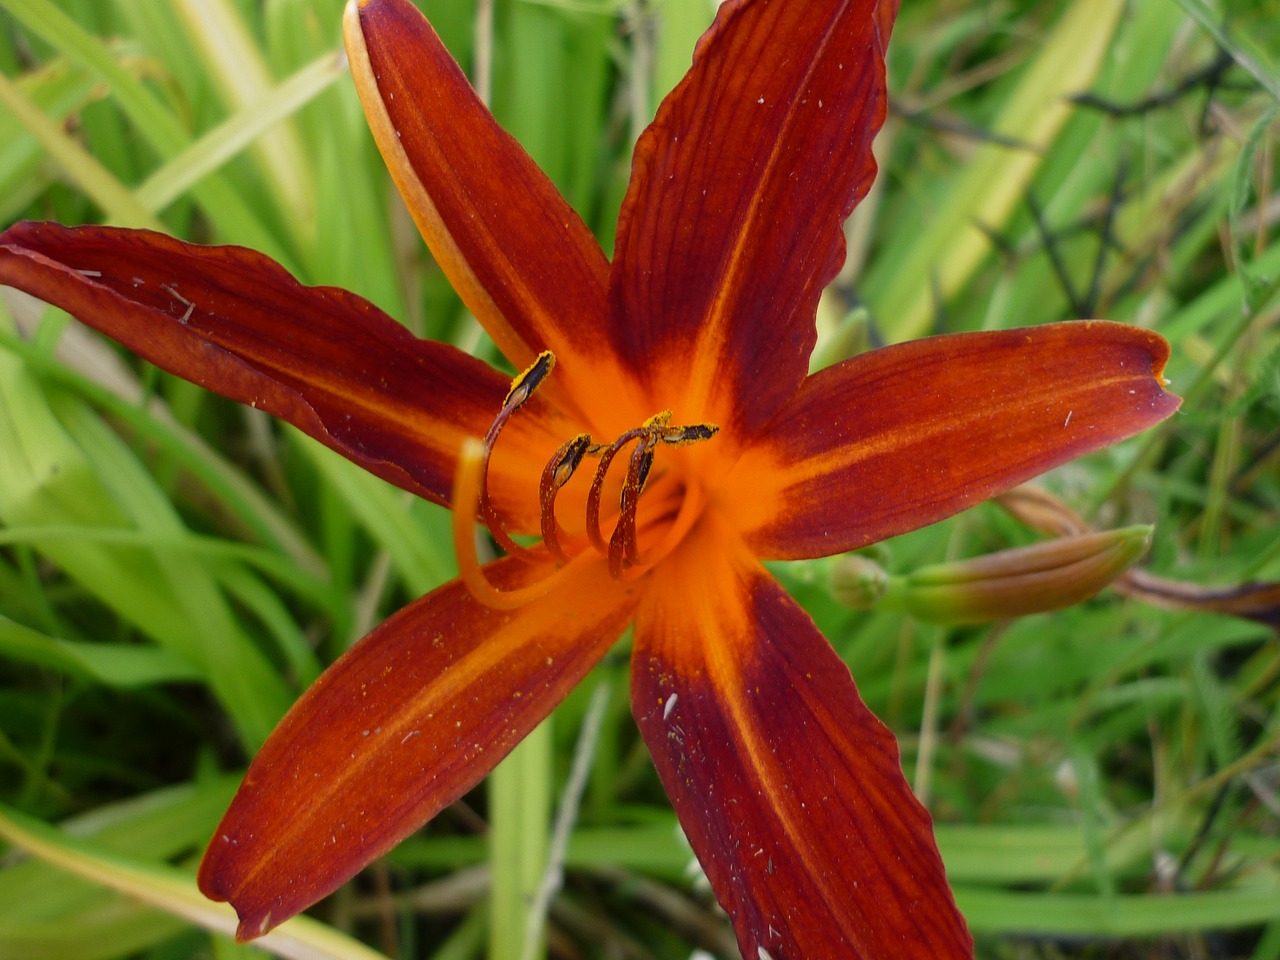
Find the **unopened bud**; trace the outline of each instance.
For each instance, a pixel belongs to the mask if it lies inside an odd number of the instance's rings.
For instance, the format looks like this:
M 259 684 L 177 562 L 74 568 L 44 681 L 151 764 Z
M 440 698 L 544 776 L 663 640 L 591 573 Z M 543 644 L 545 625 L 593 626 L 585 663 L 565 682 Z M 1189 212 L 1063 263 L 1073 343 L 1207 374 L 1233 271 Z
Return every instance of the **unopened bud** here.
M 1280 581 L 1267 581 L 1218 586 L 1166 578 L 1138 568 L 1127 571 L 1112 584 L 1117 593 L 1158 607 L 1220 613 L 1250 620 L 1280 631 Z M 1030 485 L 1021 485 L 997 497 L 995 502 L 1022 523 L 1043 534 L 1055 536 L 1080 534 L 1089 531 L 1086 522 L 1062 501 L 1045 491 Z
M 888 587 L 890 577 L 881 566 L 869 557 L 861 554 L 848 554 L 838 559 L 831 568 L 830 581 L 831 594 L 838 603 L 855 610 L 867 610 L 876 606 Z
M 1023 524 L 1040 533 L 1049 536 L 1066 536 L 1087 533 L 1090 529 L 1084 519 L 1057 497 L 1043 489 L 1029 484 L 1023 484 L 996 497 L 994 502 Z
M 890 578 L 881 605 L 903 610 L 925 621 L 948 624 L 984 623 L 1064 608 L 1088 599 L 1125 572 L 1148 548 L 1153 528 L 1140 525 L 1109 531 L 1060 537 L 1026 547 L 1004 550 L 974 558 L 922 567 L 905 576 Z

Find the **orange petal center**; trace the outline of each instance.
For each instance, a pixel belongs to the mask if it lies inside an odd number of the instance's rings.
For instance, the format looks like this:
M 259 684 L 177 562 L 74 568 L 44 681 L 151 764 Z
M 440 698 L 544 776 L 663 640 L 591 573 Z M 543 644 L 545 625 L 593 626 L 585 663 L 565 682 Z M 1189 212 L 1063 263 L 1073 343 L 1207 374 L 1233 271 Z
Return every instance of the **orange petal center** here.
M 596 443 L 589 434 L 579 434 L 566 441 L 546 463 L 539 481 L 542 544 L 527 547 L 511 539 L 491 505 L 487 490 L 488 462 L 504 424 L 523 406 L 554 367 L 555 357 L 544 351 L 530 367 L 517 376 L 484 440 L 468 439 L 460 453 L 454 488 L 453 537 L 462 578 L 478 601 L 499 609 L 513 609 L 544 596 L 585 564 L 607 559 L 610 574 L 617 580 L 638 578 L 669 554 L 692 527 L 707 501 L 702 483 L 680 468 L 684 457 L 661 463 L 658 452 L 666 447 L 682 447 L 711 439 L 719 430 L 714 424 L 675 425 L 670 410 L 661 411 L 608 443 Z M 513 556 L 543 563 L 549 555 L 561 564 L 554 574 L 516 591 L 499 591 L 488 581 L 477 555 L 472 518 L 481 517 L 500 547 Z M 558 520 L 556 506 L 559 493 L 589 460 L 596 464 L 583 503 L 583 523 L 568 530 Z M 605 510 L 607 495 L 616 494 L 616 508 Z M 612 523 L 612 533 L 605 535 L 606 524 Z

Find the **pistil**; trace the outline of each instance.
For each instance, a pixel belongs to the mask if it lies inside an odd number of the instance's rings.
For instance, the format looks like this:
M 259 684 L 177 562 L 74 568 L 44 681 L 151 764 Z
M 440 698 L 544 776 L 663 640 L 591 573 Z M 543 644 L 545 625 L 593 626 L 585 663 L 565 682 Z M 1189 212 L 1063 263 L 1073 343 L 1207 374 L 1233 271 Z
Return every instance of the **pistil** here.
M 551 574 L 524 587 L 510 590 L 501 589 L 489 581 L 477 555 L 474 523 L 470 518 L 474 517 L 481 501 L 482 481 L 489 452 L 481 441 L 469 439 L 464 442 L 460 453 L 454 488 L 454 508 L 452 514 L 452 536 L 461 579 L 473 597 L 490 608 L 501 610 L 514 610 L 543 597 L 592 559 L 588 553 L 580 554 Z M 535 552 L 522 549 L 531 558 L 538 556 Z

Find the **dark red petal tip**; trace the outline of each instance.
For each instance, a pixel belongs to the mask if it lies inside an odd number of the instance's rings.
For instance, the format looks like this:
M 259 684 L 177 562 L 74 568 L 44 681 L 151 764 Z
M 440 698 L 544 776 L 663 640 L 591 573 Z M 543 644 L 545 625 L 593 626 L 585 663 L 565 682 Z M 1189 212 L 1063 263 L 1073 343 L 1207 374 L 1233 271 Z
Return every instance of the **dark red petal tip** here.
M 933 337 L 868 352 L 809 377 L 787 407 L 765 428 L 725 482 L 725 494 L 739 527 L 762 556 L 779 559 L 830 555 L 852 549 L 941 520 L 1065 462 L 1143 431 L 1171 415 L 1182 401 L 1163 389 L 1162 373 L 1170 353 L 1166 340 L 1145 329 L 1101 321 L 1079 321 L 1015 330 Z
M 609 263 L 589 229 L 517 141 L 500 127 L 418 8 L 407 0 L 368 0 L 347 9 L 345 36 L 356 87 L 382 155 L 422 234 L 451 283 L 517 370 L 525 367 L 543 350 L 552 350 L 562 361 L 560 376 L 546 387 L 562 406 L 571 407 L 580 393 L 561 389 L 580 376 L 579 390 L 590 385 L 589 375 L 616 361 L 598 332 L 604 314 Z
M 338 660 L 297 702 L 255 758 L 207 850 L 198 877 L 200 890 L 213 899 L 231 901 L 241 919 L 239 938 L 255 938 L 325 896 L 473 786 L 564 698 L 606 651 L 624 627 L 634 604 L 630 589 L 612 581 L 602 563 L 586 569 L 552 593 L 511 613 L 480 606 L 457 581 L 430 594 L 390 618 Z M 487 570 L 500 588 L 514 589 L 550 573 L 550 568 L 504 559 Z

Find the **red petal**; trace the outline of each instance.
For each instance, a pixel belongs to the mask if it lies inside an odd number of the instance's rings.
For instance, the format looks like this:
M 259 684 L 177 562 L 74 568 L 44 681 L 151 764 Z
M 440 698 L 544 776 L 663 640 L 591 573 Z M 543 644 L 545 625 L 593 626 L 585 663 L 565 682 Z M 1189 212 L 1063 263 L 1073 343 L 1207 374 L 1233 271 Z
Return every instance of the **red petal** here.
M 0 280 L 59 306 L 168 372 L 288 421 L 366 469 L 410 491 L 441 503 L 449 500 L 459 445 L 466 436 L 483 436 L 502 405 L 510 379 L 453 347 L 415 338 L 404 327 L 362 298 L 341 289 L 303 286 L 271 259 L 244 248 L 195 246 L 150 232 L 26 223 L 0 234 Z M 495 498 L 520 528 L 538 529 L 537 479 L 545 462 L 575 427 L 556 420 L 540 401 L 539 408 L 512 419 L 501 440 L 493 466 Z M 519 486 L 526 492 L 519 512 L 510 501 Z
M 878 0 L 876 5 L 875 16 L 881 46 L 886 48 L 890 39 L 895 20 L 899 10 L 900 0 Z
M 518 370 L 528 365 L 539 351 L 550 349 L 560 361 L 557 377 L 545 388 L 566 405 L 566 395 L 582 397 L 602 364 L 614 365 L 601 329 L 609 264 L 592 234 L 522 147 L 497 124 L 422 14 L 408 0 L 363 0 L 348 7 L 345 37 L 357 88 L 382 154 L 427 243 L 457 291 Z M 582 378 L 576 392 L 571 385 L 574 376 Z
M 682 825 L 736 931 L 743 958 L 828 958 L 957 960 L 972 957 L 972 943 L 948 887 L 928 816 L 903 778 L 895 738 L 862 703 L 848 671 L 802 609 L 741 548 L 727 556 L 715 535 L 703 534 L 700 543 L 687 544 L 655 573 L 653 587 L 637 614 L 632 683 L 633 710 Z
M 891 22 L 894 6 L 865 0 L 806 0 L 802 2 L 725 3 L 714 26 L 699 43 L 691 72 L 665 101 L 637 147 L 629 191 L 620 217 L 611 298 L 616 332 L 635 367 L 650 370 L 650 390 L 685 419 L 706 419 L 751 429 L 772 415 L 801 383 L 815 339 L 814 317 L 819 294 L 845 258 L 841 225 L 876 175 L 870 144 L 884 117 L 886 100 L 881 30 Z
M 857 548 L 943 519 L 1064 462 L 1136 434 L 1173 414 L 1181 400 L 1163 390 L 1161 376 L 1170 349 L 1162 337 L 1138 328 L 1098 321 L 1053 324 L 1027 329 L 928 338 L 866 353 L 810 377 L 795 398 L 761 434 L 724 481 L 721 498 L 757 554 L 777 559 L 823 556 Z
M 293 707 L 253 761 L 200 866 L 199 888 L 212 899 L 230 900 L 240 916 L 239 938 L 256 937 L 328 894 L 477 783 L 583 678 L 624 628 L 634 602 L 628 591 L 609 578 L 603 561 L 565 583 L 559 590 L 514 612 L 498 612 L 477 604 L 457 581 L 432 593 L 393 616 L 339 659 Z M 502 588 L 516 588 L 551 571 L 506 559 L 488 567 L 489 576 Z

